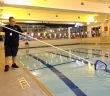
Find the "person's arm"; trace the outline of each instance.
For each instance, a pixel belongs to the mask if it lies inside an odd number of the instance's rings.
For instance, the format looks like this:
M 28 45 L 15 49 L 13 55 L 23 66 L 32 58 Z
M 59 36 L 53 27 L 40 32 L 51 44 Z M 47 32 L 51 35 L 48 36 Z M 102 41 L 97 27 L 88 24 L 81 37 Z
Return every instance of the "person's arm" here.
M 22 28 L 18 26 L 18 31 L 22 33 L 23 33 L 22 29 L 20 29 Z
M 23 38 L 25 37 L 25 32 L 24 34 L 21 28 L 21 27 L 18 26 L 18 31 L 22 33 L 22 34 L 23 35 L 19 34 L 24 37 Z
M 6 29 L 4 27 L 0 27 L 0 32 L 5 32 Z
M 2 27 L 0 25 L 0 32 L 2 32 Z

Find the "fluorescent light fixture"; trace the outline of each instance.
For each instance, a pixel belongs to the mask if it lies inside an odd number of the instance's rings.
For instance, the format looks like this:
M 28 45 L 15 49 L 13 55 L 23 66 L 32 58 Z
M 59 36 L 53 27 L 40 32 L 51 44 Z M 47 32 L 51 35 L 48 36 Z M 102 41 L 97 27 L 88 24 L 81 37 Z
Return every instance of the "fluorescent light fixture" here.
M 83 23 L 77 23 L 76 22 L 75 27 L 83 26 Z
M 89 16 L 87 20 L 87 22 L 94 22 L 94 16 Z
M 37 23 L 37 21 L 23 21 L 26 23 Z
M 30 0 L 4 0 L 4 3 L 7 4 L 13 4 L 20 5 L 24 5 L 28 4 Z
M 70 24 L 76 24 L 74 23 L 67 23 Z
M 3 19 L 7 19 L 11 16 L 13 16 L 11 14 L 7 13 L 3 13 L 1 17 Z

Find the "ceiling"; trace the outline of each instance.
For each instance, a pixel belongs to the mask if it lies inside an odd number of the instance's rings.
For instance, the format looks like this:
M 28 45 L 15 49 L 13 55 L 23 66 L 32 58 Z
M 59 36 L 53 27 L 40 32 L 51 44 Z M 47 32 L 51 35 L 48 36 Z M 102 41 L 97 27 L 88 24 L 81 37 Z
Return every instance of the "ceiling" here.
M 95 18 L 97 21 L 98 22 L 103 22 L 105 20 L 110 19 L 110 18 L 109 14 L 105 14 L 93 13 L 89 13 L 78 11 L 79 12 L 66 10 L 48 9 L 45 9 L 47 8 L 43 9 L 36 8 L 21 6 L 16 6 L 16 5 L 12 7 L 12 4 L 11 6 L 7 5 L 9 6 L 3 6 L 0 11 L 2 12 L 0 12 L 1 18 L 4 13 L 8 13 L 11 14 L 19 20 L 17 21 L 34 21 L 38 22 L 36 21 L 42 22 L 42 20 L 45 24 L 45 22 L 60 23 L 67 23 L 82 22 L 87 22 L 87 18 L 90 16 L 95 16 Z M 83 0 L 86 1 L 94 2 L 103 3 L 110 3 L 110 0 Z M 23 15 L 18 15 L 18 14 L 22 14 Z M 6 15 L 8 14 L 4 14 Z M 79 17 L 81 18 L 78 18 Z

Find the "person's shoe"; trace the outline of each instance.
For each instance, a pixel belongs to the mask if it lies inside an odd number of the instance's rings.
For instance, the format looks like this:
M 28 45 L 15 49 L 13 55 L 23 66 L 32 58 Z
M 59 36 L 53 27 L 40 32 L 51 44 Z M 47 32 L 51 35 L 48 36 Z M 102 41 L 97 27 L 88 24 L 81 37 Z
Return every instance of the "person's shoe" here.
M 8 72 L 9 70 L 9 65 L 5 65 L 5 67 L 4 72 Z
M 14 68 L 19 68 L 19 66 L 14 63 L 14 65 L 13 63 L 11 67 Z

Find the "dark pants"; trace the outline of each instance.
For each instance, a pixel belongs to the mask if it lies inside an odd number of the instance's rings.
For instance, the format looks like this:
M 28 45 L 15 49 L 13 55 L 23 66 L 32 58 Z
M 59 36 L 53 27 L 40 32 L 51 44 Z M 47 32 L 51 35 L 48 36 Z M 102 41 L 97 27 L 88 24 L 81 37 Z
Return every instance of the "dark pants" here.
M 6 46 L 5 44 L 5 57 L 10 56 L 11 56 L 15 57 L 17 54 L 18 50 L 18 46 L 14 47 L 10 46 Z

